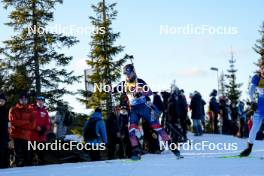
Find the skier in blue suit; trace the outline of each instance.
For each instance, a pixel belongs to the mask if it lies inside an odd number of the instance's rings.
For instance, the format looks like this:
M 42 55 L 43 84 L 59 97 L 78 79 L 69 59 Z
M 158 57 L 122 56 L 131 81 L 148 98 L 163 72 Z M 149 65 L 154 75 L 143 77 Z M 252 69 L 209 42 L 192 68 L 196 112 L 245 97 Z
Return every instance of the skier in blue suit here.
M 253 116 L 253 125 L 250 131 L 248 142 L 248 145 L 246 149 L 240 153 L 240 156 L 243 157 L 249 156 L 252 150 L 253 145 L 256 137 L 256 135 L 260 128 L 264 119 L 264 60 L 262 60 L 259 65 L 260 67 L 260 69 L 258 73 L 257 74 L 253 76 L 249 90 L 249 94 L 251 102 L 251 106 L 252 108 L 255 112 Z M 257 91 L 257 103 L 255 100 L 255 94 Z

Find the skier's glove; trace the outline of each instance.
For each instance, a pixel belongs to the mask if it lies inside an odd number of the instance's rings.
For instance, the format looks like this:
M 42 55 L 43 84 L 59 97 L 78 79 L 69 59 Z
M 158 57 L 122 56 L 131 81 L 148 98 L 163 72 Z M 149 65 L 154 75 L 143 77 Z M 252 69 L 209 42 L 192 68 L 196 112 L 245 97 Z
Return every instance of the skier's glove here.
M 250 104 L 251 110 L 255 112 L 257 110 L 258 106 L 256 102 L 251 102 Z

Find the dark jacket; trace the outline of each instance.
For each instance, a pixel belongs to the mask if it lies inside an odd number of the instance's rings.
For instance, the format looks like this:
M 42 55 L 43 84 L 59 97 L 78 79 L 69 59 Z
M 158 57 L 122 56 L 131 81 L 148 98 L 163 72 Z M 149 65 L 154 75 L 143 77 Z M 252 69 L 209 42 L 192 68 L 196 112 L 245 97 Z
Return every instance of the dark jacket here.
M 2 93 L 0 93 L 0 99 L 5 100 L 5 104 L 2 104 L 0 107 L 0 169 L 3 168 L 8 168 L 9 166 L 9 153 L 8 144 L 9 140 L 8 133 L 8 111 L 6 105 L 7 100 L 4 94 Z
M 190 107 L 191 111 L 192 109 L 191 118 L 194 119 L 201 119 L 201 118 L 203 114 L 202 110 L 203 106 L 203 104 L 202 100 L 201 95 L 197 93 L 198 94 L 194 94 L 191 100 Z
M 117 140 L 118 137 L 119 139 L 118 133 L 120 133 L 121 135 L 123 123 L 122 118 L 121 118 L 117 116 L 113 113 L 111 113 L 111 114 L 107 120 L 106 121 L 106 126 L 107 136 L 110 142 L 110 140 L 114 140 L 113 141 Z
M 6 105 L 6 104 L 2 106 L 0 106 L 0 150 L 4 149 L 2 148 L 7 148 L 9 139 L 8 134 L 8 111 Z M 5 99 L 3 100 L 7 101 L 4 95 L 5 94 L 0 94 L 0 99 Z
M 184 95 L 180 95 L 179 98 L 180 115 L 180 118 L 184 120 L 186 120 L 186 119 L 188 115 L 188 104 L 185 96 Z
M 212 111 L 216 113 L 219 113 L 219 103 L 217 101 L 215 96 L 211 97 L 209 105 L 210 111 Z
M 180 110 L 179 97 L 175 95 L 173 95 L 169 98 L 167 111 L 168 117 L 168 121 L 171 123 L 175 123 L 179 122 L 180 118 Z
M 160 112 L 163 112 L 164 110 L 164 105 L 162 101 L 160 96 L 158 94 L 154 94 L 153 99 L 153 104 L 157 107 Z
M 205 107 L 206 103 L 202 98 L 202 115 L 205 115 Z

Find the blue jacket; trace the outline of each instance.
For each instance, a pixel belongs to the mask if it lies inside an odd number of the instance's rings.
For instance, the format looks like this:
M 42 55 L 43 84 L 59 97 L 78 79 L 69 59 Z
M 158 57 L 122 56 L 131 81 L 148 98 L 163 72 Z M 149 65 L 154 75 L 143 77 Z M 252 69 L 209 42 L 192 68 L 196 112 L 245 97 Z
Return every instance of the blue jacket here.
M 105 123 L 102 118 L 102 113 L 96 112 L 95 112 L 91 115 L 90 119 L 93 120 L 99 120 L 96 123 L 95 129 L 96 133 L 98 136 L 98 138 L 94 140 L 90 141 L 86 141 L 84 142 L 91 143 L 101 143 L 103 142 L 107 144 L 108 140 L 107 142 L 107 135 L 106 130 Z M 87 120 L 84 126 L 83 131 L 84 132 L 86 128 L 89 123 L 89 120 Z

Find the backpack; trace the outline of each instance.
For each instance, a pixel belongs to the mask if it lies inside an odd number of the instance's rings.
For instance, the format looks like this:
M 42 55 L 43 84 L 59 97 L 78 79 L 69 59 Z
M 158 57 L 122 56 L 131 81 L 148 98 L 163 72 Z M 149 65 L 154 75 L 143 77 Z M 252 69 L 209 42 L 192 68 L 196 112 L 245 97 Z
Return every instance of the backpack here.
M 85 129 L 84 130 L 84 137 L 85 141 L 97 139 L 98 138 L 98 134 L 96 132 L 96 126 L 97 122 L 103 120 L 101 119 L 94 120 L 90 119 L 88 122 L 88 123 Z
M 68 111 L 66 111 L 65 114 L 64 118 L 63 123 L 65 126 L 70 126 L 71 125 L 73 120 L 72 117 L 71 113 Z

